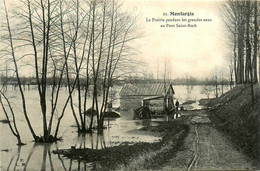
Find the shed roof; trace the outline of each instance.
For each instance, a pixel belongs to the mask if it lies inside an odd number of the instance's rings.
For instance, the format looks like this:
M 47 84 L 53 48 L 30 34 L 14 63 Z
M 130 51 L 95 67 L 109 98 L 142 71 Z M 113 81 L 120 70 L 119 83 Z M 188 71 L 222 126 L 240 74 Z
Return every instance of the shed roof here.
M 125 84 L 122 89 L 120 93 L 121 96 L 161 96 L 165 94 L 165 88 L 164 84 L 155 83 L 153 84 Z M 171 84 L 167 84 L 169 85 L 166 85 L 167 91 L 171 88 L 174 95 L 174 91 Z
M 154 100 L 159 99 L 165 97 L 163 96 L 151 96 L 143 98 L 144 101 L 149 100 Z

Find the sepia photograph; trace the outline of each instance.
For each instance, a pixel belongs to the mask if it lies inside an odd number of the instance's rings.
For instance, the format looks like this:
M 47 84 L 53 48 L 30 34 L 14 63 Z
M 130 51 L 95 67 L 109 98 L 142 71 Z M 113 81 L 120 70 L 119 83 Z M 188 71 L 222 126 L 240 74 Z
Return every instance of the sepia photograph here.
M 260 170 L 260 0 L 255 0 L 1 0 L 0 33 L 0 170 L 46 171 L 127 170 L 160 170 L 164 171 L 179 170 Z

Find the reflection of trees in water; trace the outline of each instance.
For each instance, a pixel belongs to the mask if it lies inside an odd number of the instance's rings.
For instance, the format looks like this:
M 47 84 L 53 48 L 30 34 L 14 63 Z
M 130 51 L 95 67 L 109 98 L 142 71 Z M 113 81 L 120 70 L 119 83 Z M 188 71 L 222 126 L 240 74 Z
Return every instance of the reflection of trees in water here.
M 65 164 L 63 160 L 64 159 L 62 159 L 60 154 L 57 154 L 58 158 L 61 162 L 61 164 L 64 170 L 67 171 Z M 57 143 L 56 145 L 56 150 L 58 150 Z M 72 162 L 71 160 L 70 164 Z M 71 167 L 71 164 L 70 165 Z M 69 168 L 69 170 L 70 170 L 70 169 Z
M 137 126 L 141 126 L 149 128 L 151 124 L 151 119 L 142 119 L 140 120 L 136 120 L 138 121 L 134 122 Z
M 25 165 L 24 170 L 26 170 L 28 165 L 29 165 L 29 162 L 33 154 L 34 153 L 37 146 L 43 146 L 43 151 L 41 170 L 54 170 L 51 154 L 50 148 L 51 144 L 43 144 L 43 145 L 41 144 L 39 145 L 35 143 L 32 148 L 27 158 Z M 48 168 L 46 167 L 47 157 L 48 159 L 50 164 L 50 168 Z M 36 167 L 35 165 L 34 167 Z
M 53 170 L 54 170 L 51 156 L 50 148 L 50 144 L 46 144 L 45 146 L 44 144 L 43 154 L 43 158 L 42 163 L 41 170 L 49 170 L 47 167 L 46 169 L 46 162 L 48 156 L 50 164 L 50 170 Z
M 98 148 L 100 142 L 100 147 L 101 149 L 106 148 L 105 137 L 104 139 L 104 134 L 102 133 L 103 134 L 98 134 L 97 137 L 96 142 L 97 140 L 96 145 L 96 149 L 99 149 L 99 146 Z
M 82 161 L 72 160 L 64 158 L 59 154 L 52 155 L 52 150 L 59 150 L 59 143 L 54 143 L 50 144 L 44 143 L 35 143 L 30 146 L 22 147 L 24 146 L 18 146 L 18 151 L 13 155 L 8 164 L 7 170 L 24 170 L 24 171 L 32 169 L 35 170 L 59 170 L 59 169 L 67 171 L 68 170 L 89 170 L 91 169 L 96 170 L 100 167 L 99 163 L 87 163 L 86 161 Z M 105 132 L 108 137 L 104 137 L 104 134 L 78 134 L 78 140 L 75 145 L 76 148 L 83 148 L 101 149 L 112 145 L 109 145 L 110 139 L 109 140 L 110 135 L 109 128 Z M 148 126 L 149 124 L 147 120 L 140 124 Z M 23 161 L 20 156 L 24 156 Z M 108 141 L 105 141 L 105 138 L 108 138 Z M 23 151 L 25 154 L 23 155 Z
M 82 133 L 83 134 L 79 133 L 78 134 L 78 138 L 80 141 L 79 148 L 81 149 L 83 145 L 84 150 L 86 147 L 86 134 Z
M 106 144 L 105 139 L 103 134 L 91 134 L 79 133 L 77 139 L 78 137 L 78 142 L 76 143 L 74 147 L 77 148 L 85 149 L 88 145 L 91 149 L 95 149 L 106 148 Z M 64 168 L 62 169 L 66 171 L 69 170 L 97 170 L 98 166 L 98 164 L 96 163 L 88 163 L 85 161 L 76 160 L 68 159 L 70 160 L 65 159 L 59 154 L 57 154 L 57 156 L 61 163 L 60 165 Z M 43 161 L 42 163 L 41 170 L 55 170 L 52 163 L 53 163 L 52 160 L 51 155 L 50 148 L 44 146 L 43 157 Z M 52 168 L 46 168 L 47 158 L 48 156 L 50 161 L 50 167 Z M 56 150 L 60 150 L 58 148 L 58 144 L 56 142 Z M 86 144 L 89 143 L 91 144 Z
M 77 147 L 81 149 L 85 149 L 88 145 L 91 149 L 101 149 L 106 147 L 106 144 L 103 132 L 102 134 L 91 134 L 79 133 L 78 136 L 78 143 L 75 144 L 75 147 Z M 91 143 L 89 144 L 86 143 Z
M 68 171 L 69 169 L 69 171 L 74 170 L 82 171 L 91 170 L 98 170 L 98 168 L 99 168 L 97 163 L 88 163 L 85 161 L 79 161 L 81 160 L 76 161 L 76 162 L 71 159 L 70 159 Z M 66 168 L 63 170 L 67 170 Z M 74 166 L 75 164 L 75 168 Z
M 27 167 L 33 153 L 35 149 L 36 145 L 37 144 L 34 144 L 28 156 L 25 164 L 24 171 L 25 171 Z
M 91 134 L 79 133 L 78 136 L 78 143 L 74 146 L 84 150 L 88 146 L 92 149 L 99 149 L 106 148 L 106 144 L 104 136 L 104 134 Z M 75 161 L 71 159 L 70 160 L 68 170 L 90 170 L 90 169 L 95 170 L 97 170 L 98 164 L 96 163 L 88 163 L 85 161 L 79 161 L 81 160 Z M 58 153 L 58 157 L 61 161 L 64 170 L 67 170 L 67 169 L 61 156 Z M 91 144 L 86 144 L 89 143 Z
M 22 146 L 18 146 L 18 150 L 17 154 L 14 155 L 11 159 L 8 165 L 7 170 L 22 170 L 26 171 L 29 165 L 29 163 L 31 159 L 33 154 L 36 150 L 37 144 L 34 144 L 31 149 L 27 158 L 25 162 L 21 157 L 20 159 L 21 151 Z M 42 162 L 41 166 L 39 165 L 41 167 L 40 170 L 54 170 L 54 168 L 51 155 L 50 146 L 52 144 L 50 144 L 39 145 L 42 146 L 43 146 L 43 151 Z M 46 167 L 47 159 L 48 158 L 50 166 L 50 168 L 48 168 Z M 16 160 L 14 164 L 13 169 L 11 169 L 13 162 L 16 155 Z M 33 168 L 37 170 L 37 165 L 34 165 Z M 37 161 L 37 158 L 34 158 L 34 160 L 36 159 Z
M 18 146 L 17 155 L 14 166 L 14 169 L 12 170 L 17 170 L 18 162 L 20 158 L 21 146 Z M 15 156 L 13 156 L 10 161 L 8 165 L 7 170 L 10 170 L 10 168 L 14 159 Z
M 147 128 L 150 128 L 151 124 L 151 119 L 143 119 L 142 121 L 142 125 Z
M 11 164 L 14 158 L 14 156 L 13 156 L 10 161 L 8 165 L 7 170 L 9 170 Z

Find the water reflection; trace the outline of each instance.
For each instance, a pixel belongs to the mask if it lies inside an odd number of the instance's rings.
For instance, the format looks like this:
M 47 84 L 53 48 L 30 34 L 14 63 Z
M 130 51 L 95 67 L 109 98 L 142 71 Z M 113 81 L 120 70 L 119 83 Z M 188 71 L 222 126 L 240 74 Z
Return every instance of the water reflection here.
M 180 117 L 181 117 L 181 115 L 177 113 L 173 113 L 175 114 L 168 115 L 164 115 L 164 116 L 163 120 L 166 121 L 172 121 Z
M 135 123 L 137 126 L 146 127 L 144 128 L 149 128 L 151 125 L 151 119 L 139 119 L 141 120 L 136 120 Z
M 13 156 L 10 161 L 8 165 L 7 169 L 8 171 L 14 158 L 14 156 Z
M 52 161 L 50 149 L 50 145 L 48 144 L 46 145 L 44 145 L 43 153 L 43 157 L 42 162 L 41 170 L 52 170 L 52 171 L 54 170 Z M 46 167 L 46 162 L 47 158 L 49 159 L 50 169 L 48 169 L 47 165 Z
M 158 123 L 153 122 L 149 119 L 141 120 L 136 120 L 136 121 L 119 118 L 123 120 L 116 120 L 110 122 L 110 126 L 105 130 L 103 135 L 94 133 L 92 134 L 77 134 L 76 129 L 73 131 L 69 131 L 64 134 L 64 140 L 59 142 L 50 144 L 48 143 L 37 143 L 29 142 L 26 146 L 9 148 L 8 152 L 1 152 L 1 156 L 3 165 L 3 170 L 50 170 L 84 170 L 97 169 L 101 166 L 97 163 L 87 163 L 83 161 L 79 161 L 71 160 L 60 155 L 51 153 L 54 150 L 74 148 L 78 148 L 85 149 L 85 148 L 100 149 L 113 146 L 116 146 L 125 142 L 137 142 L 141 141 L 150 142 L 156 141 L 158 137 L 147 135 L 141 135 L 133 133 L 127 133 L 128 130 L 133 130 L 137 128 L 144 127 L 149 127 L 153 126 Z M 139 124 L 139 126 L 135 125 Z
M 31 158 L 31 157 L 36 146 L 35 143 L 30 151 L 29 155 L 28 156 L 25 164 L 24 171 L 25 171 Z
M 85 161 L 81 161 L 73 160 L 66 158 L 61 155 L 52 153 L 53 150 L 59 150 L 59 148 L 66 149 L 71 147 L 66 147 L 60 145 L 64 142 L 59 142 L 51 144 L 45 143 L 33 143 L 31 142 L 25 146 L 14 148 L 16 150 L 9 150 L 8 152 L 4 152 L 5 158 L 6 159 L 1 161 L 6 164 L 2 169 L 5 170 L 46 170 L 50 171 L 55 170 L 66 170 L 64 171 L 71 170 L 96 170 L 100 168 L 100 165 L 97 163 L 86 163 Z M 100 149 L 120 144 L 122 141 L 122 137 L 115 135 L 113 130 L 107 129 L 103 132 L 105 132 L 105 136 L 100 134 L 80 134 L 76 135 L 74 147 L 83 149 L 85 148 Z M 151 120 L 144 120 L 139 122 L 140 124 L 147 127 L 151 127 Z M 139 141 L 139 136 L 129 134 L 132 136 L 129 138 Z M 129 137 L 125 136 L 123 139 Z
M 146 128 L 150 128 L 151 124 L 151 119 L 143 119 L 142 121 L 142 125 L 146 127 Z
M 38 144 L 34 143 L 29 153 L 25 150 L 27 149 L 23 149 L 26 154 L 28 154 L 28 155 L 24 161 L 23 155 L 22 148 L 24 148 L 25 147 L 18 146 L 17 152 L 13 154 L 13 155 L 10 160 L 6 169 L 7 170 L 25 170 L 23 171 L 30 170 L 51 170 L 51 171 L 55 170 L 54 167 L 52 156 L 51 148 L 52 144 Z M 63 161 L 61 157 L 59 155 L 58 157 L 60 160 L 64 170 L 67 170 Z M 56 149 L 58 149 L 57 147 L 57 143 L 56 145 Z M 21 157 L 19 156 L 23 156 L 23 157 Z
M 104 135 L 104 133 L 102 134 L 98 134 L 92 133 L 94 134 L 89 134 L 79 133 L 77 138 L 78 138 L 76 143 L 73 147 L 72 145 L 71 148 L 78 148 L 83 149 L 87 148 L 96 149 L 101 149 L 106 148 L 106 143 Z M 109 136 L 108 134 L 107 136 Z
M 79 144 L 79 148 L 84 148 L 85 150 L 86 146 L 86 134 L 80 133 L 78 133 L 78 139 L 80 143 Z
M 15 161 L 13 170 L 17 170 L 17 167 L 21 164 L 19 162 L 21 151 L 21 146 L 18 146 L 17 155 Z M 13 156 L 10 161 L 8 165 L 7 170 L 11 170 L 11 166 L 13 161 L 14 161 L 15 156 Z M 20 160 L 20 162 L 23 162 L 23 160 Z
M 96 135 L 98 136 L 96 140 L 97 141 L 96 145 L 96 149 L 99 149 L 99 144 L 100 142 L 100 147 L 101 149 L 106 148 L 105 137 L 104 139 L 104 134 L 100 135 L 101 134 Z
M 65 164 L 60 154 L 57 154 L 59 161 L 60 159 L 61 165 L 65 171 L 67 171 Z M 70 160 L 70 166 L 72 165 L 72 160 Z M 57 144 L 56 146 L 56 150 L 58 150 Z M 72 167 L 70 167 L 70 168 L 71 168 Z
M 34 143 L 34 144 L 31 149 L 26 161 L 24 165 L 24 171 L 26 170 L 30 163 L 29 163 L 32 158 L 33 154 L 36 153 L 33 158 L 33 162 L 32 164 L 35 168 L 35 166 L 39 166 L 40 168 L 40 170 L 54 170 L 54 168 L 52 158 L 52 154 L 50 148 L 52 144 L 40 144 Z M 34 164 L 36 158 L 40 160 L 40 155 L 38 154 L 39 152 L 42 153 L 42 162 L 37 165 Z M 40 150 L 42 147 L 42 151 Z M 39 151 L 38 149 L 39 147 Z M 29 167 L 28 169 L 30 169 Z

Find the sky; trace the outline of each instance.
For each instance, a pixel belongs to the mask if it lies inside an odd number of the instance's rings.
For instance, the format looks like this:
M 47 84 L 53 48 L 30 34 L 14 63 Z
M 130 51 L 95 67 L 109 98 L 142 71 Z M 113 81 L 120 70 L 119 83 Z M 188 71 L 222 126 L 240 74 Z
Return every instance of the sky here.
M 139 53 L 138 56 L 144 60 L 147 63 L 148 69 L 156 75 L 158 66 L 161 74 L 163 69 L 165 58 L 167 62 L 167 65 L 171 66 L 171 77 L 174 78 L 189 76 L 200 78 L 206 77 L 217 69 L 219 70 L 227 68 L 225 59 L 229 51 L 228 50 L 227 40 L 225 36 L 225 27 L 220 15 L 219 8 L 224 1 L 200 0 L 159 0 L 128 0 L 123 2 L 128 10 L 132 10 L 139 14 L 138 24 L 141 28 L 143 33 L 143 37 L 135 41 L 133 46 L 137 49 Z M 161 25 L 166 24 L 166 19 L 173 19 L 202 19 L 202 21 L 195 21 L 189 23 L 192 24 L 196 24 L 196 27 L 176 27 L 176 24 L 188 24 L 187 22 L 167 22 L 173 26 L 175 23 L 175 27 L 160 27 Z M 170 12 L 190 12 L 194 14 L 193 16 L 170 16 Z M 161 20 L 165 18 L 164 22 L 160 22 L 156 21 L 152 22 L 152 18 Z M 212 21 L 203 21 L 205 19 L 209 19 Z M 165 12 L 168 16 L 164 16 Z
M 211 73 L 217 70 L 223 70 L 227 69 L 227 65 L 226 58 L 229 53 L 226 36 L 225 35 L 225 27 L 220 15 L 219 8 L 224 1 L 208 0 L 123 0 L 123 9 L 127 10 L 135 15 L 138 15 L 138 20 L 137 24 L 140 29 L 139 33 L 143 36 L 130 44 L 137 52 L 137 57 L 144 61 L 144 70 L 148 73 L 152 73 L 155 78 L 156 78 L 158 72 L 161 78 L 163 72 L 166 60 L 171 73 L 170 78 L 180 78 L 190 76 L 200 78 L 209 77 Z M 193 13 L 193 16 L 170 16 L 171 12 L 179 13 L 180 12 L 187 13 L 185 12 Z M 201 21 L 192 21 L 188 23 L 187 21 L 171 21 L 166 23 L 167 19 L 174 20 L 172 19 L 179 20 L 185 19 L 190 20 L 203 20 Z M 196 27 L 177 27 L 177 24 L 188 25 L 186 24 L 196 25 Z M 8 6 L 13 3 L 17 2 L 19 0 L 7 0 Z M 175 27 L 167 27 L 166 24 L 175 25 Z M 165 25 L 165 27 L 161 27 L 161 25 Z M 208 21 L 203 21 L 205 19 Z

